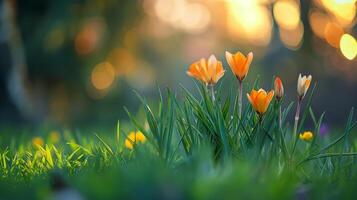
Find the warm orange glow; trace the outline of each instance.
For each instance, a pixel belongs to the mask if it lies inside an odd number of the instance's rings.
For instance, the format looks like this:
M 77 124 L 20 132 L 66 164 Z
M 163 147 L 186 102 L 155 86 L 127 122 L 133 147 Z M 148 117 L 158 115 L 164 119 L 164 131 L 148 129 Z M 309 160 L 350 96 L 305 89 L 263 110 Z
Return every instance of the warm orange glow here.
M 357 53 L 357 43 L 354 37 L 348 34 L 344 34 L 341 38 L 340 43 L 340 49 L 342 53 L 347 59 L 352 60 L 356 57 Z
M 302 23 L 300 23 L 298 27 L 295 29 L 290 30 L 286 30 L 281 28 L 279 31 L 279 35 L 281 40 L 286 47 L 290 49 L 296 50 L 297 49 L 301 46 L 304 32 L 304 27 Z
M 272 89 L 268 94 L 264 89 L 260 89 L 257 91 L 253 89 L 250 94 L 247 94 L 247 97 L 249 101 L 254 109 L 259 115 L 263 115 L 267 110 L 272 99 L 274 95 L 274 91 Z
M 321 0 L 322 3 L 324 7 L 334 15 L 339 24 L 343 26 L 344 27 L 349 27 L 353 21 L 355 17 L 356 13 L 356 0 Z
M 123 48 L 117 48 L 119 49 L 114 49 L 110 54 L 107 59 L 112 64 L 115 69 L 116 76 L 119 76 L 124 75 L 128 73 L 134 68 L 137 63 L 135 56 L 128 50 Z
M 322 13 L 317 11 L 314 11 L 309 14 L 309 19 L 310 25 L 313 31 L 318 37 L 323 38 L 324 38 L 325 34 L 325 30 L 327 25 L 329 22 L 330 21 L 328 16 Z
M 262 46 L 268 45 L 271 39 L 272 31 L 272 18 L 269 10 L 266 5 L 261 4 L 259 0 L 227 0 L 227 7 L 228 11 L 227 22 L 228 30 L 232 37 L 233 38 L 240 41 L 240 42 L 245 41 L 252 44 Z
M 76 52 L 81 55 L 87 55 L 93 52 L 97 47 L 102 36 L 103 28 L 104 28 L 104 24 L 103 20 L 99 19 L 92 19 L 84 25 L 81 29 L 77 34 L 75 38 L 74 44 Z
M 190 33 L 198 33 L 203 31 L 207 28 L 210 23 L 210 13 L 208 9 L 203 4 L 199 3 L 191 3 L 187 1 L 181 0 L 158 0 L 155 2 L 154 9 L 156 14 L 159 19 L 167 23 L 173 27 L 183 30 Z
M 110 87 L 114 81 L 115 79 L 115 70 L 112 65 L 108 62 L 104 62 L 95 66 L 95 67 L 92 72 L 91 77 L 91 81 L 94 87 L 99 90 L 104 90 Z
M 194 33 L 198 33 L 204 31 L 208 26 L 210 22 L 210 13 L 206 7 L 201 4 L 195 3 L 190 3 L 192 4 L 187 4 L 185 9 L 185 13 L 190 13 L 188 14 L 183 15 L 179 22 L 181 27 L 188 32 Z
M 180 19 L 184 13 L 184 1 L 176 0 L 157 0 L 155 3 L 154 7 L 156 15 L 158 16 L 158 18 L 165 22 L 173 24 L 174 23 Z
M 278 1 L 274 4 L 273 11 L 275 19 L 280 27 L 286 29 L 297 29 L 295 28 L 299 25 L 300 19 L 300 7 L 298 3 L 294 0 L 290 0 L 280 1 L 282 0 Z
M 332 46 L 336 48 L 339 48 L 340 39 L 344 33 L 343 29 L 337 24 L 335 23 L 328 23 L 325 30 L 325 38 L 328 43 Z

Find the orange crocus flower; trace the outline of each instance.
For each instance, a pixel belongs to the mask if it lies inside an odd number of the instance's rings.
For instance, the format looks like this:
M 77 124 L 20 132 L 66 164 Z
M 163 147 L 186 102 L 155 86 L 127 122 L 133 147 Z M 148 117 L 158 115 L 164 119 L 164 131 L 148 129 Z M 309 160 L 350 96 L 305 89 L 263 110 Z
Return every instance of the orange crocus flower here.
M 253 89 L 250 94 L 247 94 L 248 99 L 256 112 L 260 115 L 263 115 L 266 111 L 274 95 L 274 91 L 272 89 L 268 94 L 264 89 L 260 89 L 257 91 Z
M 231 54 L 230 52 L 226 51 L 226 59 L 232 71 L 241 83 L 247 75 L 248 71 L 249 71 L 250 65 L 253 59 L 253 53 L 251 52 L 246 56 L 241 53 L 242 52 L 238 52 L 235 54 Z
M 218 61 L 214 55 L 211 55 L 208 60 L 207 60 L 203 58 L 201 60 L 191 64 L 187 72 L 188 75 L 197 79 L 203 82 L 207 85 L 212 85 L 216 84 L 219 80 L 219 79 L 223 77 L 225 70 L 223 69 L 222 62 Z

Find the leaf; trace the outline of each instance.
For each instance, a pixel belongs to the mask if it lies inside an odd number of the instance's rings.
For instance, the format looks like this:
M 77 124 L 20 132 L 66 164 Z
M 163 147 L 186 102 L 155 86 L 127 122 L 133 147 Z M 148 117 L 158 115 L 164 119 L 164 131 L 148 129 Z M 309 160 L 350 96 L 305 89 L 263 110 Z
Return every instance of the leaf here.
M 304 163 L 308 161 L 314 160 L 316 159 L 327 158 L 343 156 L 357 156 L 357 152 L 351 152 L 347 153 L 326 153 L 317 155 L 307 158 L 302 161 L 298 163 L 298 167 L 299 166 Z
M 117 144 L 121 143 L 120 142 L 120 121 L 119 120 L 117 121 L 116 134 Z

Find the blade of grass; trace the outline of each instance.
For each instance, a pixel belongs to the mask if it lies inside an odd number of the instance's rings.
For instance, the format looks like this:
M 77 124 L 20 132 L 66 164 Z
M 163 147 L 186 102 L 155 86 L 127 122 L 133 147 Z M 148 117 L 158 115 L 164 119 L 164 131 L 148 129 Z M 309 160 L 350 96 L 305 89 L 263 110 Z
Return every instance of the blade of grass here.
M 114 156 L 114 154 L 111 148 L 110 147 L 98 134 L 94 133 L 94 134 L 104 146 L 107 150 L 109 152 L 110 152 L 111 155 Z

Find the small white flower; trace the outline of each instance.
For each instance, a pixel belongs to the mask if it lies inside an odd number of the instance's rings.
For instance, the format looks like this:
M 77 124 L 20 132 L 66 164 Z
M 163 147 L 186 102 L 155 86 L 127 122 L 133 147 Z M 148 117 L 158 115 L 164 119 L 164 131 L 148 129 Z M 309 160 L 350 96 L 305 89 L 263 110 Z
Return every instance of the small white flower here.
M 307 76 L 301 76 L 301 74 L 299 74 L 299 76 L 297 86 L 297 91 L 299 98 L 303 99 L 306 94 L 307 90 L 308 90 L 311 83 L 312 77 L 310 74 L 307 78 Z

